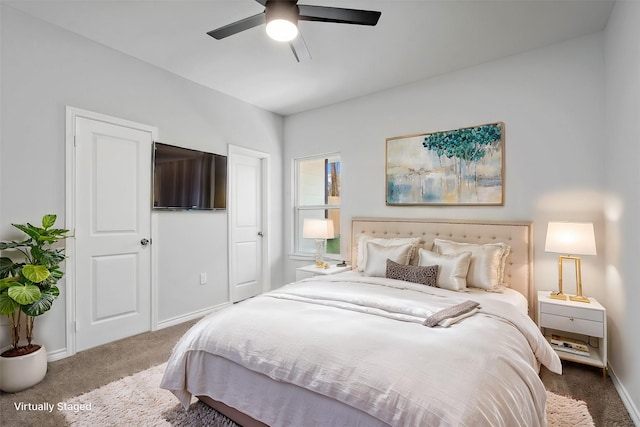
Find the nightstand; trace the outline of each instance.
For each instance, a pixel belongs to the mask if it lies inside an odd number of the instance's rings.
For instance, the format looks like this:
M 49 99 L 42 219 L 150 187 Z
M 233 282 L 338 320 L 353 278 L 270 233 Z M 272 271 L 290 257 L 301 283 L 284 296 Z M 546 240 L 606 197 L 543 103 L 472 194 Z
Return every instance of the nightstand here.
M 603 376 L 606 376 L 607 362 L 607 338 L 606 309 L 594 298 L 589 298 L 590 303 L 575 302 L 568 300 L 559 300 L 550 298 L 550 291 L 538 291 L 537 318 L 539 327 L 547 339 L 551 341 L 551 335 L 557 335 L 582 341 L 588 344 L 589 356 L 570 353 L 565 351 L 555 350 L 561 359 L 603 368 Z
M 352 270 L 351 269 L 351 266 L 343 266 L 339 267 L 334 264 L 327 268 L 318 268 L 313 265 L 302 267 L 296 269 L 296 281 L 320 275 L 329 275 Z

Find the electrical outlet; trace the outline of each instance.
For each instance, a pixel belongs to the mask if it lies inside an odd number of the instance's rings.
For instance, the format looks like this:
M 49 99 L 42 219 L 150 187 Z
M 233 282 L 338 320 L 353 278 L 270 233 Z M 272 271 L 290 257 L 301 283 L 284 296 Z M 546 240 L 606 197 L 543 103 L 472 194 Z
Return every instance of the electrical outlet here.
M 205 273 L 200 273 L 200 285 L 203 285 L 207 284 L 207 274 Z

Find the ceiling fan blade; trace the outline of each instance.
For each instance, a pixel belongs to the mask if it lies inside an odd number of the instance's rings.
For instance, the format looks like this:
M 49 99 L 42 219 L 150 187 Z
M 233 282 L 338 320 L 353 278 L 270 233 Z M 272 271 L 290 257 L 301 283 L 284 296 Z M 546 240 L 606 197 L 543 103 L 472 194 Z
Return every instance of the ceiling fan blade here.
M 298 63 L 299 62 L 304 62 L 312 59 L 309 51 L 303 38 L 301 33 L 298 33 L 297 37 L 292 40 L 289 44 L 292 51 Z
M 330 7 L 306 5 L 298 5 L 300 14 L 298 20 L 329 22 L 349 24 L 366 25 L 372 26 L 376 25 L 381 15 L 381 12 L 375 11 L 352 9 Z
M 266 6 L 266 4 L 269 0 L 254 0 L 264 6 Z M 294 3 L 296 3 L 299 1 L 297 0 L 270 0 L 272 1 L 282 1 L 280 2 L 286 1 Z
M 299 1 L 297 0 L 254 0 L 257 2 L 266 7 L 266 3 L 269 1 L 274 2 L 280 1 L 281 2 L 287 2 L 296 3 Z
M 254 27 L 265 23 L 266 21 L 265 13 L 263 11 L 262 13 L 243 19 L 219 28 L 214 30 L 209 31 L 207 34 L 214 38 L 219 40 L 224 38 L 249 29 Z

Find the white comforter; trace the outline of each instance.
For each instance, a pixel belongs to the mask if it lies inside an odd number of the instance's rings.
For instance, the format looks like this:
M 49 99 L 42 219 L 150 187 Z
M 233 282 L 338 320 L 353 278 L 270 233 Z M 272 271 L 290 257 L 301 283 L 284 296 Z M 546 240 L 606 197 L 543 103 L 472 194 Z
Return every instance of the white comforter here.
M 161 387 L 172 391 L 186 407 L 192 397 L 187 383 L 190 355 L 203 352 L 216 355 L 280 382 L 286 382 L 342 402 L 392 426 L 459 426 L 545 426 L 546 391 L 538 375 L 539 361 L 554 372 L 561 373 L 560 361 L 531 319 L 511 305 L 500 301 L 482 300 L 479 311 L 447 327 L 428 328 L 422 325 L 426 317 L 442 309 L 476 297 L 410 283 L 380 278 L 352 278 L 347 280 L 329 276 L 295 283 L 212 314 L 195 325 L 177 344 L 169 361 Z

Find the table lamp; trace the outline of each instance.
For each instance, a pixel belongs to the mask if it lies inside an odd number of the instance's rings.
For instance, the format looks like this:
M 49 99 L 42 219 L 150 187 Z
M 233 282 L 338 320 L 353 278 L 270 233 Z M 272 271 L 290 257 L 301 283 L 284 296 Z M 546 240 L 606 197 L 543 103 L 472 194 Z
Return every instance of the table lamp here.
M 315 266 L 319 268 L 324 267 L 323 257 L 326 244 L 326 240 L 334 238 L 334 232 L 333 221 L 329 219 L 310 219 L 308 218 L 304 220 L 303 229 L 303 238 L 315 239 Z
M 589 223 L 561 222 L 549 222 L 546 236 L 545 251 L 548 252 L 566 254 L 559 256 L 558 263 L 558 272 L 559 276 L 558 291 L 551 293 L 550 297 L 556 299 L 566 300 L 566 296 L 563 293 L 563 277 L 562 268 L 564 260 L 571 260 L 575 262 L 576 276 L 576 296 L 570 296 L 570 300 L 589 304 L 590 300 L 582 295 L 581 269 L 580 258 L 574 255 L 596 255 L 596 249 L 593 224 Z

